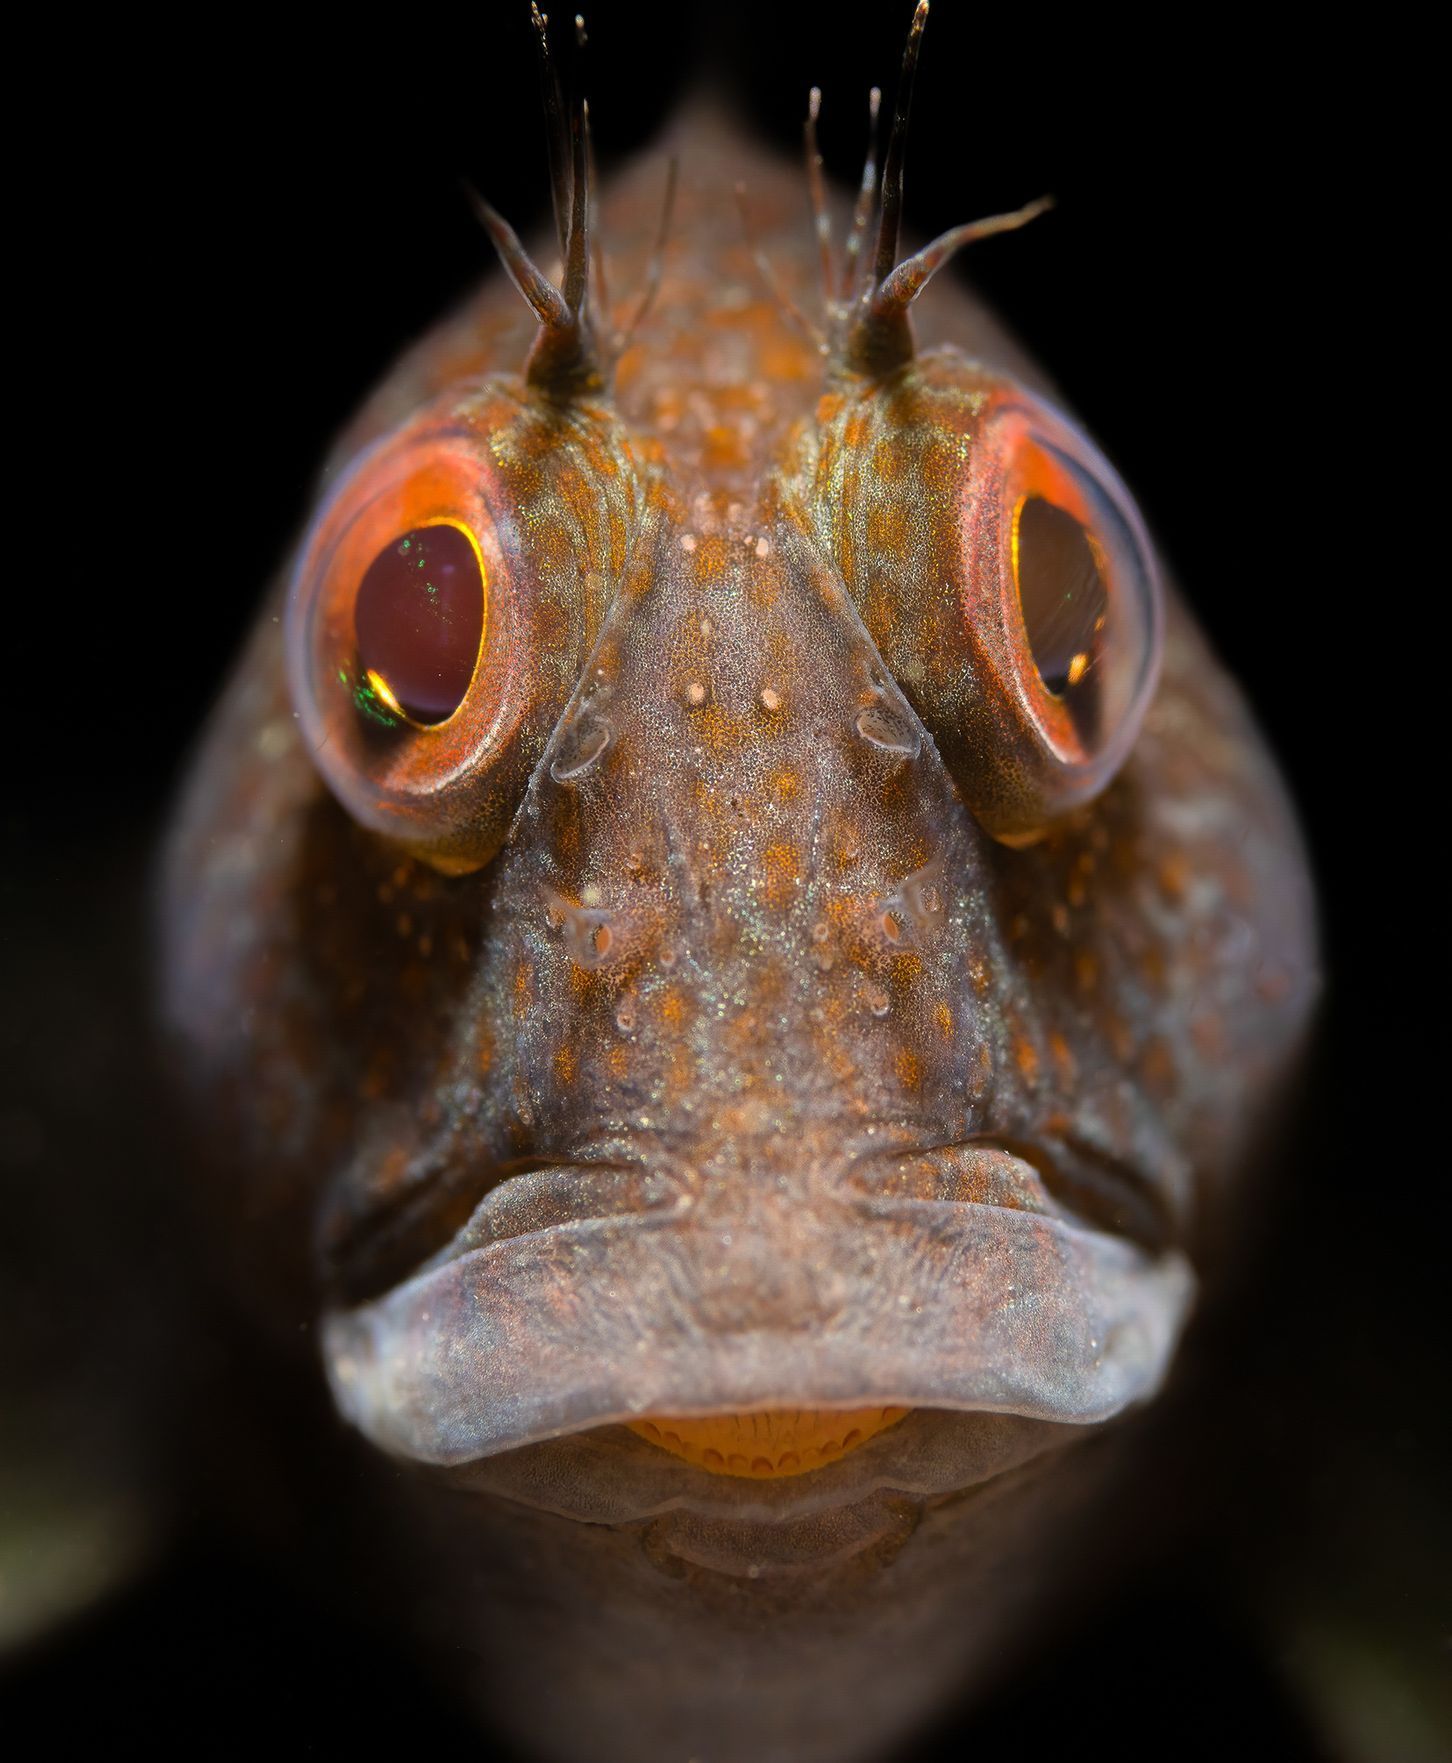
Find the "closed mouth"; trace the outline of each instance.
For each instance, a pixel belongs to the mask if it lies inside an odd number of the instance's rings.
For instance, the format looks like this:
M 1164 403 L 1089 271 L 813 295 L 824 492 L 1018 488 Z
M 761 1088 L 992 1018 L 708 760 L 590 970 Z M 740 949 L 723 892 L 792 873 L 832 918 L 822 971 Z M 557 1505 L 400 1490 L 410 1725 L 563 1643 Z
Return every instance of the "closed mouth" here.
M 1193 1275 L 1143 1191 L 1102 1164 L 1086 1179 L 1086 1159 L 978 1140 L 861 1158 L 829 1186 L 806 1187 L 790 1206 L 722 1218 L 691 1179 L 627 1164 L 531 1167 L 490 1189 L 440 1253 L 383 1294 L 333 1309 L 325 1320 L 325 1358 L 341 1412 L 386 1451 L 425 1463 L 457 1466 L 552 1438 L 616 1424 L 655 1429 L 676 1459 L 728 1476 L 734 1471 L 718 1435 L 768 1412 L 931 1409 L 1000 1414 L 1075 1426 L 1100 1422 L 1155 1392 L 1191 1303 Z M 745 1477 L 804 1473 L 785 1444 L 745 1457 Z M 823 1441 L 845 1448 L 850 1425 Z

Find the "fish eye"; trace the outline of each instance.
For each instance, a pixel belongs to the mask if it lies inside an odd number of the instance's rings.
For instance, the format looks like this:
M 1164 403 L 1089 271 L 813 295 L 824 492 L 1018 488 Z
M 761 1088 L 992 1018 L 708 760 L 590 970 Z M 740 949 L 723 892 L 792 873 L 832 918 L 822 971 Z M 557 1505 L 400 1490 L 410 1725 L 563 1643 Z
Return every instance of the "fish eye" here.
M 478 541 L 467 528 L 450 520 L 413 528 L 388 542 L 367 566 L 357 592 L 353 613 L 360 676 L 387 708 L 421 726 L 436 726 L 448 720 L 462 704 L 477 666 L 485 634 L 487 584 Z
M 1162 610 L 1152 549 L 1128 492 L 1093 443 L 1047 405 L 1013 388 L 988 401 L 960 488 L 958 606 L 963 678 L 937 720 L 957 720 L 943 748 L 968 803 L 988 831 L 1011 846 L 1032 842 L 1057 818 L 1102 792 L 1118 771 L 1135 740 L 1157 678 Z
M 285 630 L 290 687 L 305 736 L 324 779 L 352 817 L 450 873 L 478 867 L 497 850 L 532 761 L 525 732 L 543 715 L 537 653 L 538 578 L 516 536 L 509 495 L 494 479 L 487 436 L 459 423 L 422 420 L 363 456 L 341 479 L 304 540 L 290 591 Z

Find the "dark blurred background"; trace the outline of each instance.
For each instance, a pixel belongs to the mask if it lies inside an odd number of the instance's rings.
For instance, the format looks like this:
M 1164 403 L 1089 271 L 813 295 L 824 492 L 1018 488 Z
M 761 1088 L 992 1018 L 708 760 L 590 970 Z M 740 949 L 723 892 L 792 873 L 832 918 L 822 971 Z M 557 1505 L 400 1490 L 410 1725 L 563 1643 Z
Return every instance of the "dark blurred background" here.
M 152 1188 L 56 1225 L 56 1196 L 144 1166 L 160 1155 L 152 1094 L 128 1061 L 145 1019 L 144 869 L 184 757 L 267 582 L 304 517 L 323 448 L 394 355 L 492 266 L 459 184 L 471 181 L 524 230 L 542 220 L 548 190 L 527 12 L 522 1 L 458 16 L 402 10 L 372 24 L 338 13 L 323 45 L 250 13 L 210 25 L 213 41 L 117 19 L 92 28 L 65 124 L 87 143 L 75 170 L 41 150 L 25 200 L 59 215 L 54 255 L 21 226 L 14 244 L 56 310 L 65 389 L 47 404 L 57 437 L 33 449 L 54 525 L 22 549 L 13 595 L 24 627 L 5 672 L 19 741 L 0 811 L 7 1005 L 0 1041 L 0 1174 L 15 1227 L 0 1265 L 17 1322 L 0 1365 L 26 1392 L 0 1425 L 15 1462 L 51 1441 L 57 1510 L 91 1512 L 97 1538 L 65 1519 L 93 1603 L 20 1654 L 0 1692 L 0 1722 L 40 1719 L 63 1741 L 204 1742 L 208 1753 L 332 1754 L 358 1742 L 479 1744 L 400 1664 L 377 1676 L 371 1644 L 220 1532 L 189 1490 L 179 1520 L 150 1514 L 156 1448 L 134 1443 L 136 1415 L 174 1399 L 165 1294 L 186 1254 Z M 1439 1756 L 1429 1716 L 1448 1664 L 1446 1503 L 1439 1486 L 1441 1267 L 1412 1195 L 1448 1158 L 1429 1121 L 1432 1045 L 1404 1016 L 1397 989 L 1422 954 L 1397 949 L 1407 903 L 1380 842 L 1400 831 L 1382 793 L 1394 693 L 1376 669 L 1381 590 L 1348 524 L 1365 493 L 1361 407 L 1339 380 L 1359 323 L 1329 207 L 1357 201 L 1351 128 L 1306 39 L 1259 11 L 1066 17 L 937 1 L 928 27 L 908 159 L 907 220 L 919 236 L 1053 192 L 1055 213 L 962 265 L 1046 367 L 1130 483 L 1205 627 L 1257 710 L 1300 803 L 1321 883 L 1329 991 L 1272 1239 L 1238 1336 L 1235 1468 L 1184 1545 L 1113 1596 L 1095 1627 L 943 1742 L 944 1757 L 973 1743 L 1025 1760 L 1110 1743 L 1121 1758 Z M 822 147 L 833 177 L 856 178 L 869 84 L 893 87 L 909 5 L 605 3 L 590 8 L 592 117 L 604 169 L 648 143 L 696 79 L 712 78 L 757 131 L 796 154 L 808 85 L 823 85 Z M 0 1560 L 23 1576 L 32 1492 L 0 1508 Z M 79 1288 L 105 1298 L 103 1341 Z

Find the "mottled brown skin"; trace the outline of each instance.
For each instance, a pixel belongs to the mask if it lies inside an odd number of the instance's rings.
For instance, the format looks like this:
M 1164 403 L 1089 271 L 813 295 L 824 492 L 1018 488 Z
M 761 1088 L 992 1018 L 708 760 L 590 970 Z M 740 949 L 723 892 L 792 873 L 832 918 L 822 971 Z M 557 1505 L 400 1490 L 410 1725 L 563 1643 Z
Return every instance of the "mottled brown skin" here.
M 744 179 L 761 245 L 800 305 L 811 306 L 812 257 L 800 173 L 753 155 L 704 116 L 682 127 L 682 185 L 661 297 L 601 392 L 553 402 L 520 378 L 535 322 L 501 280 L 408 356 L 348 431 L 327 474 L 333 484 L 366 443 L 447 421 L 490 435 L 492 494 L 510 503 L 531 651 L 512 744 L 457 785 L 447 807 L 362 826 L 328 793 L 294 719 L 274 598 L 210 729 L 175 826 L 165 911 L 167 1007 L 204 1134 L 199 1168 L 239 1290 L 285 1342 L 320 1315 L 342 1410 L 415 1471 L 401 1483 L 380 1456 L 401 1556 L 428 1586 L 435 1638 L 478 1661 L 475 1689 L 493 1717 L 551 1757 L 870 1758 L 1002 1653 L 1042 1605 L 1114 1462 L 1094 1423 L 1153 1393 L 1199 1266 L 1248 1192 L 1235 1186 L 1297 1047 L 1315 987 L 1305 863 L 1279 782 L 1239 699 L 1177 601 L 1169 606 L 1161 684 L 1118 776 L 1021 849 L 995 841 L 977 816 L 1038 786 L 992 679 L 966 670 L 935 586 L 952 567 L 957 449 L 982 388 L 1043 382 L 964 294 L 934 285 L 918 304 L 918 357 L 881 378 L 835 371 L 781 312 L 743 246 L 730 190 Z M 770 1484 L 704 1474 L 617 1424 L 652 1414 L 876 1402 L 915 1410 L 837 1464 Z M 625 177 L 603 205 L 614 287 L 640 279 L 662 178 L 659 159 Z M 1163 1326 L 1158 1347 L 1102 1349 L 1089 1309 L 1122 1278 Z

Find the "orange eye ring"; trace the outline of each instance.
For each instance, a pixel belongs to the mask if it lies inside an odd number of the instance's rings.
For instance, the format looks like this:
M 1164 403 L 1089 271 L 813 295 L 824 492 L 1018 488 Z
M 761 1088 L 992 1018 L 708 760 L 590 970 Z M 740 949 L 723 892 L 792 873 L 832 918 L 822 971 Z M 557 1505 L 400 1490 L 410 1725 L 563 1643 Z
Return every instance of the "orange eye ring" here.
M 991 400 L 973 440 L 970 468 L 962 492 L 960 528 L 964 565 L 958 584 L 963 628 L 972 652 L 977 698 L 991 703 L 994 728 L 973 742 L 965 792 L 988 831 L 1010 845 L 1031 842 L 1055 818 L 1099 793 L 1122 764 L 1134 740 L 1157 679 L 1163 620 L 1161 591 L 1149 541 L 1128 492 L 1096 447 L 1052 409 L 1016 390 Z
M 453 873 L 478 867 L 496 851 L 533 759 L 520 735 L 541 713 L 533 668 L 535 584 L 481 427 L 452 413 L 453 421 L 424 417 L 356 462 L 318 514 L 302 546 L 291 586 L 286 623 L 290 684 L 303 729 L 327 784 L 354 818 Z M 479 633 L 472 655 L 455 644 L 453 685 L 427 707 L 413 701 L 381 656 L 399 642 L 396 585 L 365 599 L 365 588 L 385 562 L 397 572 L 401 553 L 436 529 L 464 535 L 468 546 L 433 547 L 452 551 L 448 587 L 466 639 L 476 619 Z

